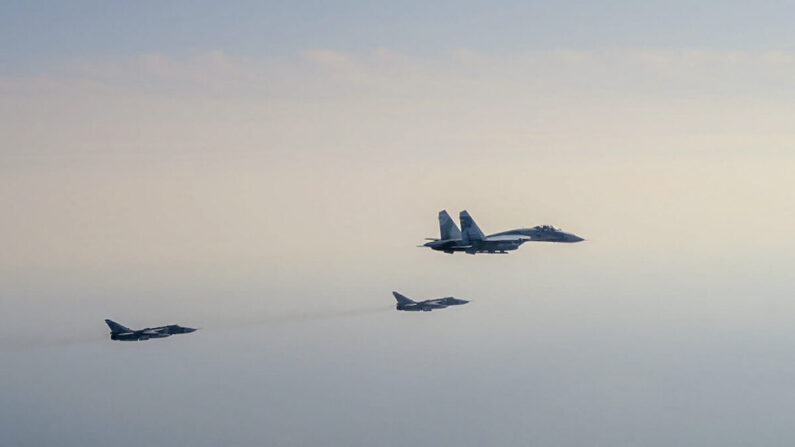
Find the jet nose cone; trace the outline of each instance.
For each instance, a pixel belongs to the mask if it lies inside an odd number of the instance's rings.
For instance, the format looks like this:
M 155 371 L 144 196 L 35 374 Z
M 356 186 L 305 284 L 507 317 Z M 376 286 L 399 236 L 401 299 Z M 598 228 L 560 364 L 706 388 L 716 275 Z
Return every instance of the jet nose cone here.
M 198 329 L 194 328 L 191 328 L 185 327 L 184 330 L 185 333 L 191 333 L 196 331 Z

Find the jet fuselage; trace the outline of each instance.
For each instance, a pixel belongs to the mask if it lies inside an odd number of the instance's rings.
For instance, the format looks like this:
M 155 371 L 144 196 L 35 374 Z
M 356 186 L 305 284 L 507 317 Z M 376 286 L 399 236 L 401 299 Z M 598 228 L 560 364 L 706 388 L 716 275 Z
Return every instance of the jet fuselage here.
M 494 234 L 487 237 L 508 236 L 517 236 L 526 237 L 528 241 L 550 242 L 569 243 L 573 243 L 583 241 L 584 239 L 572 233 L 568 233 L 548 225 L 529 228 L 523 228 L 506 231 Z

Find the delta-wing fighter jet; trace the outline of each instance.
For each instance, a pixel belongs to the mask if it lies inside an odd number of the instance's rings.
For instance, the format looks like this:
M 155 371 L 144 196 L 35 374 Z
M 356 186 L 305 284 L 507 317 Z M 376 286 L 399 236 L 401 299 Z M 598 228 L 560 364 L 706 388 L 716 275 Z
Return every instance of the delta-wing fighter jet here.
M 164 338 L 176 334 L 192 333 L 198 329 L 174 325 L 170 325 L 152 328 L 148 328 L 137 330 L 133 330 L 111 320 L 107 319 L 105 321 L 111 331 L 111 339 L 122 341 L 143 341 L 152 338 Z
M 442 309 L 451 306 L 465 304 L 470 301 L 449 297 L 419 301 L 414 301 L 403 295 L 397 292 L 392 292 L 397 302 L 396 309 L 402 311 L 430 311 L 436 309 Z

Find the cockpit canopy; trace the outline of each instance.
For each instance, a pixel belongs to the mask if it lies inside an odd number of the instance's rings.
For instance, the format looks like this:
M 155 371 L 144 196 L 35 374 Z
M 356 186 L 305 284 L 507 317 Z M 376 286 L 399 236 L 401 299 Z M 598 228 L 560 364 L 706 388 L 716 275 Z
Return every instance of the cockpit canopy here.
M 537 226 L 534 228 L 540 231 L 551 232 L 556 232 L 561 231 L 560 229 L 555 227 L 551 225 L 539 225 L 541 226 Z

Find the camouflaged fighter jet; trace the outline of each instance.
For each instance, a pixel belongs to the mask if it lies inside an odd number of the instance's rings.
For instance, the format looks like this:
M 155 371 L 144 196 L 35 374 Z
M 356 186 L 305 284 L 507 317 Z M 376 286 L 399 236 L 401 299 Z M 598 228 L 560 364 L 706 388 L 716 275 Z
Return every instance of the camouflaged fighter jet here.
M 457 227 L 447 212 L 444 210 L 439 212 L 441 239 L 427 238 L 431 241 L 421 246 L 451 254 L 457 251 L 462 251 L 469 254 L 484 253 L 499 253 L 503 254 L 509 251 L 517 249 L 526 241 L 576 242 L 584 240 L 576 235 L 567 233 L 548 225 L 506 231 L 486 236 L 480 229 L 466 210 L 460 213 L 461 230 Z
M 159 327 L 134 330 L 128 328 L 111 320 L 107 319 L 105 321 L 111 330 L 111 339 L 122 341 L 143 341 L 152 338 L 164 338 L 176 334 L 190 333 L 196 331 L 197 329 L 175 325 L 170 325 Z
M 416 302 L 397 292 L 392 292 L 397 302 L 396 309 L 402 311 L 430 311 L 434 309 L 442 309 L 454 305 L 459 305 L 468 303 L 470 301 L 455 298 L 453 297 L 447 297 Z

